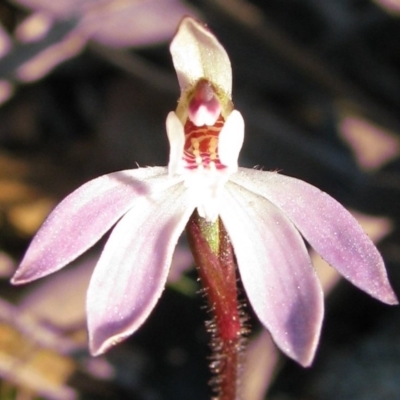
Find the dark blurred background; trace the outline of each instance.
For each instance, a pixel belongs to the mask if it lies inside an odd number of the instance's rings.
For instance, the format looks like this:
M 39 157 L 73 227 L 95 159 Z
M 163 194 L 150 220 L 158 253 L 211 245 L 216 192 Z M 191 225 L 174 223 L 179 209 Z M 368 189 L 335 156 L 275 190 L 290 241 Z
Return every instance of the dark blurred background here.
M 233 66 L 233 101 L 246 120 L 246 137 L 239 164 L 249 167 L 257 165 L 303 179 L 327 192 L 355 212 L 381 250 L 395 291 L 400 291 L 400 0 L 208 0 L 204 1 L 154 0 L 13 0 L 0 2 L 0 282 L 0 400 L 75 399 L 201 400 L 210 398 L 208 363 L 208 335 L 203 325 L 208 316 L 184 240 L 179 248 L 176 273 L 148 321 L 134 336 L 104 356 L 93 360 L 87 352 L 83 299 L 86 285 L 102 243 L 60 275 L 23 287 L 13 288 L 8 281 L 40 223 L 61 198 L 88 179 L 116 170 L 149 165 L 166 165 L 169 157 L 164 118 L 175 107 L 180 92 L 167 46 L 182 15 L 191 14 L 207 23 L 227 50 Z M 305 370 L 279 355 L 267 344 L 258 348 L 266 361 L 251 372 L 258 375 L 258 384 L 246 375 L 244 400 L 270 399 L 275 400 L 394 400 L 400 398 L 400 313 L 398 307 L 384 306 L 351 286 L 326 272 L 327 310 L 320 347 L 313 366 Z M 251 343 L 264 334 L 253 317 Z M 258 363 L 249 355 L 246 370 Z

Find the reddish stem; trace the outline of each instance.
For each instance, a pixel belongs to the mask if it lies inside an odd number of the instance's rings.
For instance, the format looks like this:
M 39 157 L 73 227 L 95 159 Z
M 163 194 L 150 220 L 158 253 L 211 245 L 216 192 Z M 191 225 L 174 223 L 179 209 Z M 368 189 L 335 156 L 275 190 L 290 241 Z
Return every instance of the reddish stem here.
M 211 225 L 202 218 L 195 212 L 190 219 L 186 228 L 189 242 L 195 261 L 199 275 L 207 297 L 213 317 L 212 321 L 208 324 L 208 328 L 212 335 L 211 347 L 213 352 L 211 368 L 215 376 L 212 382 L 217 394 L 216 400 L 236 400 L 240 398 L 239 391 L 241 360 L 243 349 L 243 334 L 245 330 L 243 326 L 244 316 L 239 306 L 236 276 L 236 269 L 233 251 L 230 240 L 220 219 L 217 222 L 218 235 L 217 242 L 217 248 L 212 248 L 206 233 Z

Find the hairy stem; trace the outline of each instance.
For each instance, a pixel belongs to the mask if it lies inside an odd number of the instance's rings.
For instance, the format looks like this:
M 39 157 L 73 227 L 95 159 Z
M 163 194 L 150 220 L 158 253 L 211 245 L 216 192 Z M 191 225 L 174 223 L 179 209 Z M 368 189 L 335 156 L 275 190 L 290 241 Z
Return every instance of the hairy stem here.
M 233 251 L 229 237 L 220 219 L 213 223 L 208 222 L 195 212 L 190 219 L 186 228 L 189 242 L 203 287 L 210 306 L 212 320 L 207 324 L 212 336 L 211 347 L 213 352 L 211 366 L 212 371 L 215 375 L 212 381 L 213 386 L 217 393 L 217 400 L 236 400 L 240 398 L 239 390 L 240 384 L 241 360 L 244 347 L 243 335 L 245 331 L 243 326 L 244 316 L 238 300 L 236 269 Z

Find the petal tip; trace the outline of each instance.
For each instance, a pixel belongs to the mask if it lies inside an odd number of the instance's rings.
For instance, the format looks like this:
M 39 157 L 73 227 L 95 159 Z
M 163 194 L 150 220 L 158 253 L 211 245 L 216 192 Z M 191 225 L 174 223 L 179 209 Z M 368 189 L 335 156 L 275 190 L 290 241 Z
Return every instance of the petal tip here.
M 288 356 L 298 363 L 303 367 L 310 367 L 313 363 L 318 346 L 320 337 L 320 327 L 322 323 L 322 319 L 319 325 L 318 330 L 314 332 L 314 333 L 308 343 L 304 343 L 301 345 L 292 347 L 290 350 L 286 351 L 282 349 Z
M 315 344 L 304 352 L 304 353 L 299 356 L 294 358 L 301 366 L 306 368 L 311 366 L 314 360 L 319 340 L 315 342 Z
M 38 274 L 34 274 L 32 270 L 27 271 L 20 266 L 15 272 L 11 279 L 10 278 L 10 283 L 14 285 L 20 285 L 28 283 L 37 279 L 41 277 L 36 275 Z
M 389 305 L 398 305 L 399 303 L 398 299 L 396 295 L 392 289 L 390 289 L 390 291 L 383 296 L 382 296 L 378 299 Z
M 105 353 L 129 337 L 131 333 L 122 333 L 110 336 L 105 332 L 101 328 L 92 334 L 89 334 L 89 351 L 92 356 L 99 356 Z
M 10 283 L 13 285 L 20 285 L 24 283 L 25 283 L 24 280 L 19 277 L 15 275 L 10 279 Z

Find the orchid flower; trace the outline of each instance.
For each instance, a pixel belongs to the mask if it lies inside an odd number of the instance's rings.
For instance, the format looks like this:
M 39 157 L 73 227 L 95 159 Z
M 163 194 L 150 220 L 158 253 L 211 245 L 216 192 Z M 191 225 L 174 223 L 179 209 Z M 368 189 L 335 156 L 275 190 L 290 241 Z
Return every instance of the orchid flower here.
M 385 303 L 396 304 L 397 300 L 388 280 L 382 258 L 372 242 L 349 212 L 327 194 L 302 181 L 276 173 L 238 167 L 238 158 L 244 135 L 244 123 L 240 112 L 234 109 L 231 99 L 232 77 L 230 62 L 226 52 L 212 33 L 200 23 L 187 16 L 181 23 L 170 47 L 181 90 L 181 95 L 176 111 L 168 114 L 166 126 L 170 147 L 169 167 L 140 168 L 111 173 L 95 179 L 83 185 L 61 202 L 50 215 L 36 235 L 12 280 L 16 284 L 26 283 L 59 270 L 90 248 L 109 230 L 114 227 L 91 277 L 87 295 L 87 312 L 90 350 L 95 356 L 102 353 L 134 332 L 143 324 L 155 306 L 165 286 L 172 256 L 180 235 L 195 209 L 207 221 L 215 221 L 219 216 L 228 233 L 237 259 L 239 272 L 250 303 L 258 317 L 283 352 L 303 365 L 311 364 L 319 338 L 323 315 L 323 294 L 307 250 L 304 239 L 331 265 L 356 286 Z

